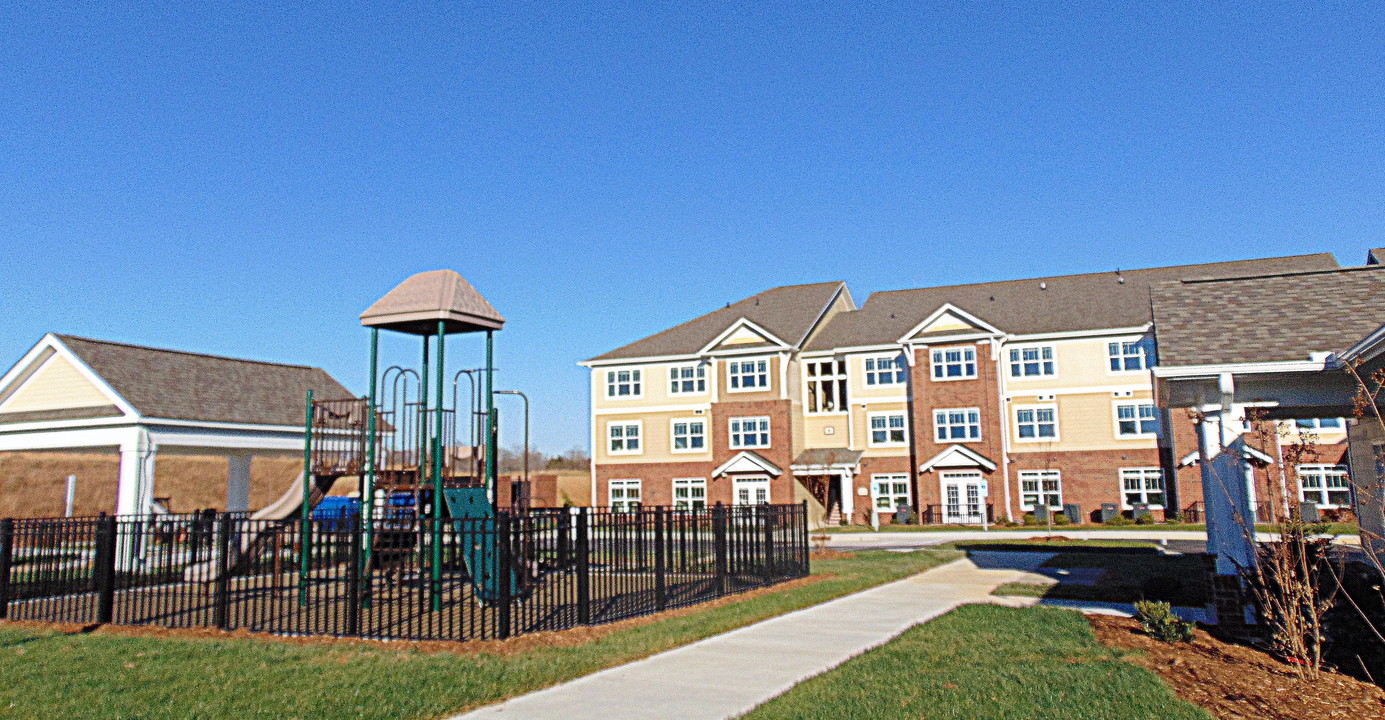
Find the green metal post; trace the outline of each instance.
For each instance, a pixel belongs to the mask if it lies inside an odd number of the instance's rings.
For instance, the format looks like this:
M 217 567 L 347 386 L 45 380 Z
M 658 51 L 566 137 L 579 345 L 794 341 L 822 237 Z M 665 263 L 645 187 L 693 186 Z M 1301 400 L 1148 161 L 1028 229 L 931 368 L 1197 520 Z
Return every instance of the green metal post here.
M 303 498 L 301 512 L 299 598 L 299 605 L 307 605 L 307 584 L 310 567 L 311 519 L 311 488 L 313 480 L 312 467 L 312 452 L 314 413 L 313 392 L 310 388 L 306 394 Z
M 367 432 L 366 465 L 364 483 L 361 489 L 361 527 L 363 536 L 362 541 L 361 564 L 359 575 L 362 588 L 371 588 L 370 572 L 373 543 L 373 507 L 377 473 L 377 415 L 376 408 L 377 398 L 378 352 L 379 330 L 375 327 L 371 327 L 370 373 L 367 402 Z M 368 608 L 370 604 L 370 592 L 365 592 L 362 600 L 363 606 Z
M 442 551 L 441 542 L 442 537 L 443 473 L 444 418 L 443 413 L 445 366 L 445 321 L 439 320 L 437 329 L 436 391 L 432 464 L 433 480 L 433 516 L 434 520 L 431 539 L 432 549 L 431 577 L 432 583 L 432 604 L 434 612 L 440 610 L 442 586 L 441 581 Z
M 484 400 L 486 408 L 486 432 L 485 443 L 486 475 L 485 483 L 492 500 L 493 509 L 498 509 L 497 464 L 496 454 L 497 450 L 493 375 L 494 371 L 493 353 L 494 349 L 493 330 L 486 330 L 486 366 Z
M 418 433 L 418 451 L 414 495 L 414 514 L 419 535 L 417 554 L 420 570 L 426 556 L 423 546 L 422 531 L 425 526 L 425 517 L 422 506 L 422 488 L 426 485 L 431 468 L 431 457 L 430 426 L 428 413 L 430 397 L 430 351 L 431 335 L 422 335 L 422 366 L 420 376 L 420 391 L 417 423 Z M 419 577 L 420 586 L 418 590 L 423 591 L 421 571 Z

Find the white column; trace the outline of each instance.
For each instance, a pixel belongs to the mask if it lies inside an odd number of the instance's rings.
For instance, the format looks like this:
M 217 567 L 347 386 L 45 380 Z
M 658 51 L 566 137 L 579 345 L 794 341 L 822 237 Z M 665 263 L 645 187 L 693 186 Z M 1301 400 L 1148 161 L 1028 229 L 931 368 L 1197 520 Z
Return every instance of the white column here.
M 1254 516 L 1245 461 L 1242 455 L 1244 437 L 1234 433 L 1233 419 L 1224 411 L 1199 423 L 1200 450 L 1203 460 L 1200 465 L 1208 536 L 1207 552 L 1217 555 L 1217 573 L 1221 575 L 1239 575 L 1239 568 L 1250 568 L 1255 564 Z
M 147 431 L 142 428 L 136 428 L 128 439 L 120 444 L 120 467 L 116 507 L 116 515 L 144 515 L 150 512 L 154 491 L 154 472 L 156 448 L 150 441 Z
M 225 509 L 229 512 L 243 512 L 249 510 L 252 455 L 248 454 L 233 454 L 228 456 L 228 468 Z
M 855 492 L 852 473 L 845 471 L 839 474 L 841 486 L 842 508 L 842 516 L 850 523 L 854 518 L 854 502 Z

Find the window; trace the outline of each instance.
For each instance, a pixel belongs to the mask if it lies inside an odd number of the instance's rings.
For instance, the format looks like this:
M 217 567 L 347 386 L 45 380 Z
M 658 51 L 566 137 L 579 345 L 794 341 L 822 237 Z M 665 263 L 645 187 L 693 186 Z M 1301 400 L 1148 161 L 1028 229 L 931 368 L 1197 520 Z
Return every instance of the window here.
M 931 353 L 932 379 L 938 381 L 977 378 L 976 352 L 974 347 L 935 348 Z
M 1037 346 L 1021 348 L 1010 348 L 1009 355 L 1010 376 L 1015 378 L 1052 376 L 1056 374 L 1053 346 Z
M 1125 468 L 1119 470 L 1123 492 L 1122 498 L 1123 506 L 1127 509 L 1138 503 L 1145 503 L 1156 509 L 1163 508 L 1165 501 L 1164 479 L 1161 468 L 1152 467 L 1148 468 Z
M 904 474 L 872 475 L 872 491 L 874 508 L 879 512 L 895 512 L 900 506 L 909 507 L 911 503 L 908 480 L 908 476 Z
M 979 414 L 979 408 L 953 408 L 934 410 L 934 419 L 935 437 L 938 442 L 965 441 L 978 441 L 981 436 L 981 430 Z
M 770 447 L 770 422 L 768 416 L 756 417 L 731 418 L 729 422 L 730 428 L 730 445 L 732 449 L 761 448 Z
M 613 479 L 608 482 L 609 504 L 612 510 L 616 512 L 633 512 L 639 510 L 641 503 L 641 479 Z
M 907 443 L 904 413 L 873 413 L 868 416 L 871 446 L 880 446 L 903 445 Z
M 673 482 L 673 507 L 677 510 L 689 510 L 702 508 L 706 506 L 706 480 L 702 478 L 674 478 Z
M 632 422 L 614 422 L 608 424 L 608 450 L 610 454 L 638 454 L 642 452 L 641 445 L 641 437 L 642 421 Z
M 705 420 L 691 419 L 683 420 L 672 420 L 671 427 L 671 434 L 672 440 L 671 451 L 676 453 L 683 452 L 698 452 L 706 449 L 706 443 Z
M 1136 341 L 1117 341 L 1108 343 L 1108 349 L 1109 367 L 1112 372 L 1121 372 L 1146 370 L 1151 366 L 1149 346 L 1146 340 Z
M 1021 510 L 1032 511 L 1036 506 L 1041 504 L 1051 508 L 1057 508 L 1062 506 L 1061 486 L 1061 473 L 1057 470 L 1023 470 L 1018 472 L 1020 487 Z
M 1043 406 L 1025 406 L 1017 407 L 1015 411 L 1016 432 L 1018 441 L 1054 441 L 1058 439 L 1058 431 L 1056 411 L 1056 406 L 1051 405 Z
M 1300 483 L 1300 500 L 1315 503 L 1320 507 L 1332 508 L 1337 507 L 1349 507 L 1351 503 L 1351 491 L 1349 475 L 1345 465 L 1300 465 L 1296 468 Z
M 638 397 L 642 396 L 641 370 L 637 369 L 607 371 L 607 397 Z
M 770 481 L 766 478 L 750 478 L 748 479 L 734 479 L 733 484 L 733 505 L 770 504 Z
M 707 390 L 706 379 L 706 365 L 700 364 L 673 366 L 669 368 L 669 376 L 670 382 L 669 391 L 670 395 L 692 395 L 705 394 Z
M 810 361 L 806 363 L 805 370 L 807 377 L 807 413 L 819 413 L 845 412 L 847 408 L 847 378 L 846 361 L 842 359 L 832 360 Z
M 1340 432 L 1344 426 L 1343 418 L 1310 418 L 1294 420 L 1296 427 L 1301 430 L 1324 430 Z
M 1114 406 L 1116 411 L 1117 437 L 1146 437 L 1158 435 L 1160 425 L 1157 407 L 1152 403 L 1118 403 Z
M 906 364 L 903 357 L 896 356 L 865 358 L 865 382 L 867 386 L 878 386 L 901 385 L 906 383 Z
M 730 390 L 743 392 L 769 388 L 768 361 L 764 359 L 748 360 L 729 361 L 728 367 Z

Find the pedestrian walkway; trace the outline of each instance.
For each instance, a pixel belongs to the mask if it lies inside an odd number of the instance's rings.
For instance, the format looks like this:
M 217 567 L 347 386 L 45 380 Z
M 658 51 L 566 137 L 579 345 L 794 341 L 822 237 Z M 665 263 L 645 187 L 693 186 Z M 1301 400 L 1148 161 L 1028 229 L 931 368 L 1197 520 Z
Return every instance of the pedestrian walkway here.
M 1031 582 L 1035 577 L 1024 569 L 1045 553 L 994 553 L 1018 556 L 1013 563 L 983 561 L 984 569 L 969 559 L 958 560 L 920 574 L 781 616 L 549 688 L 457 716 L 457 720 L 505 719 L 624 720 L 718 720 L 740 716 L 801 682 L 888 641 L 914 625 L 925 622 L 963 604 L 989 602 L 991 590 L 1007 582 Z

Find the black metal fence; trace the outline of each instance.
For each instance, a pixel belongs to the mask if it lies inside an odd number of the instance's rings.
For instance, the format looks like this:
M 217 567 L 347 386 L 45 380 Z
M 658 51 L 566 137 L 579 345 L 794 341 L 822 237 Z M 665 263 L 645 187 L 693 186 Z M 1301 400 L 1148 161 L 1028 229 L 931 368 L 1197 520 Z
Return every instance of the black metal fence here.
M 0 619 L 240 629 L 282 634 L 351 636 L 386 639 L 457 640 L 502 638 L 524 633 L 609 622 L 691 604 L 808 574 L 807 513 L 801 504 L 674 509 L 647 507 L 631 512 L 581 508 L 528 511 L 487 520 L 379 519 L 367 530 L 357 518 L 265 521 L 227 515 L 0 519 Z

